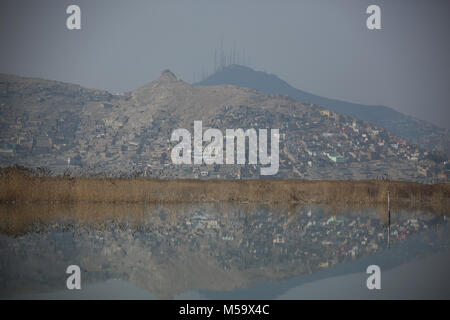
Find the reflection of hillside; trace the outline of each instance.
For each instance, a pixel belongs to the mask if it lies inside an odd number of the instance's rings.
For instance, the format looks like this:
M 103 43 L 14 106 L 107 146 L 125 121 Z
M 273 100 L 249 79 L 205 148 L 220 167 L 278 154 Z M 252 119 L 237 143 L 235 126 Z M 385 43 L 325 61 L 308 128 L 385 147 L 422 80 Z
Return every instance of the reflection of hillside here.
M 0 235 L 0 280 L 3 296 L 21 292 L 53 291 L 64 288 L 66 276 L 65 269 L 69 264 L 77 264 L 84 269 L 83 280 L 85 284 L 115 278 L 126 280 L 146 289 L 160 298 L 169 298 L 191 289 L 204 289 L 226 291 L 246 287 L 263 281 L 284 279 L 308 273 L 379 251 L 386 246 L 385 228 L 376 210 L 344 210 L 315 207 L 297 207 L 211 204 L 204 205 L 144 207 L 140 206 L 59 206 L 0 208 L 10 214 L 2 214 L 0 222 L 1 230 L 13 236 Z M 395 212 L 393 219 L 392 236 L 394 242 L 442 222 L 441 216 L 419 212 Z M 25 224 L 29 217 L 39 217 L 33 224 Z

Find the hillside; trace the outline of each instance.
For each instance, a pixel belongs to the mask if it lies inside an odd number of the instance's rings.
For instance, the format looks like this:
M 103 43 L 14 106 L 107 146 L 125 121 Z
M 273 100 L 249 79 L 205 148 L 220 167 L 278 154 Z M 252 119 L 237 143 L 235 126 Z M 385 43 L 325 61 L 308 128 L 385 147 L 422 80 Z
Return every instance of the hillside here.
M 203 120 L 203 128 L 233 129 L 237 128 L 280 129 L 280 171 L 273 178 L 338 179 L 375 179 L 388 174 L 394 179 L 407 180 L 429 180 L 446 175 L 443 165 L 434 161 L 428 151 L 409 143 L 378 126 L 307 103 L 302 103 L 287 96 L 263 94 L 251 89 L 229 85 L 207 86 L 193 86 L 179 79 L 167 69 L 159 78 L 131 92 L 121 95 L 112 95 L 107 92 L 87 89 L 74 85 L 51 81 L 4 75 L 0 76 L 1 95 L 0 100 L 0 142 L 3 147 L 0 151 L 0 163 L 2 167 L 17 164 L 29 167 L 45 167 L 56 173 L 61 173 L 68 169 L 74 174 L 139 175 L 162 178 L 208 178 L 221 179 L 260 178 L 260 167 L 256 165 L 173 165 L 170 156 L 174 143 L 170 142 L 171 132 L 181 127 L 193 132 L 193 121 Z
M 334 111 L 343 114 L 380 126 L 412 143 L 418 144 L 426 148 L 432 146 L 433 150 L 443 152 L 449 156 L 450 154 L 450 133 L 446 130 L 424 121 L 403 114 L 391 108 L 383 106 L 371 106 L 330 99 L 315 95 L 295 88 L 275 75 L 259 71 L 256 71 L 248 67 L 239 65 L 231 65 L 221 69 L 204 80 L 196 84 L 201 86 L 222 85 L 226 84 L 240 87 L 251 88 L 265 94 L 278 94 L 287 95 L 296 100 L 303 102 L 312 103 Z

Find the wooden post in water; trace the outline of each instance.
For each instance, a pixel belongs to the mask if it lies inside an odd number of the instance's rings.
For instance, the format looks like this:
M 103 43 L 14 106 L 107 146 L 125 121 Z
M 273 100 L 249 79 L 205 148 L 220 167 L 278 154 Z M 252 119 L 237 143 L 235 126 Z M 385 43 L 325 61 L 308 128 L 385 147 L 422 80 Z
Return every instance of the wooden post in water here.
M 390 248 L 390 231 L 391 221 L 390 204 L 390 192 L 388 189 L 387 194 L 387 203 L 388 221 L 388 233 L 387 237 L 388 241 L 388 248 Z

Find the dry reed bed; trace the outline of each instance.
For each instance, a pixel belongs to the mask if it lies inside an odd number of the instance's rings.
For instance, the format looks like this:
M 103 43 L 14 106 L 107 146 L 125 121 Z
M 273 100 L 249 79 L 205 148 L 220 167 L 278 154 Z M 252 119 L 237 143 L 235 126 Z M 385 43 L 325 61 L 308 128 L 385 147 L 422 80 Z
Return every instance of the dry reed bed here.
M 403 202 L 420 203 L 426 203 L 446 208 L 450 207 L 450 184 L 446 183 L 438 184 L 422 184 L 411 182 L 379 181 L 315 181 L 291 180 L 162 180 L 139 178 L 128 179 L 124 178 L 91 178 L 37 177 L 14 171 L 0 176 L 0 202 L 18 202 L 22 203 L 39 202 L 79 202 L 102 203 L 170 203 L 232 201 L 294 202 L 313 203 L 370 204 L 385 203 L 389 188 L 393 203 Z

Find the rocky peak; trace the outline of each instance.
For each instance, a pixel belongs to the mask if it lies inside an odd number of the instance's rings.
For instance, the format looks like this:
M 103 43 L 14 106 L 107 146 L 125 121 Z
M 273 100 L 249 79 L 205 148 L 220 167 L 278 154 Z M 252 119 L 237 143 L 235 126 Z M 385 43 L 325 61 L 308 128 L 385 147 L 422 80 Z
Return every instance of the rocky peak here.
M 169 70 L 167 69 L 163 71 L 157 80 L 157 82 L 169 82 L 178 81 L 177 77 Z

